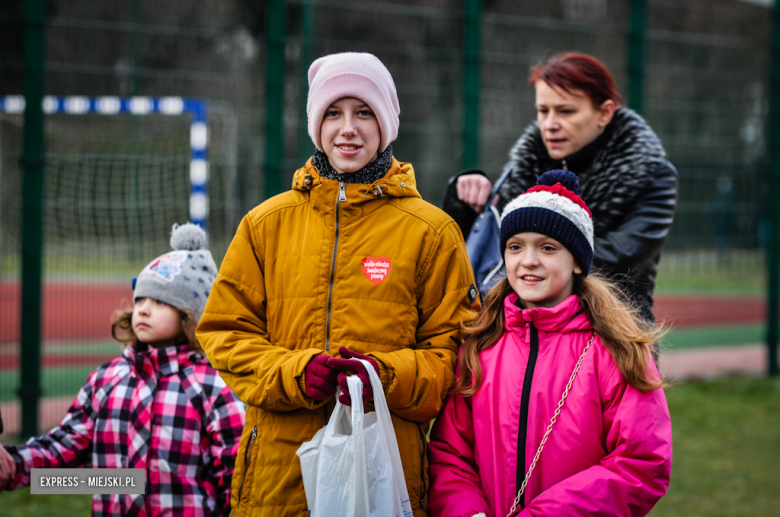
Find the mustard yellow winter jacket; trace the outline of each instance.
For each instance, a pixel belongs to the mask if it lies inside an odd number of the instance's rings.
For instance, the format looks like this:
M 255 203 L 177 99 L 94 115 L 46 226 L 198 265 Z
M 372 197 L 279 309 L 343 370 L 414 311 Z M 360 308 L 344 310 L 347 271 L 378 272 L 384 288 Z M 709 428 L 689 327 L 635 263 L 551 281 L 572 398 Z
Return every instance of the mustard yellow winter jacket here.
M 426 443 L 427 422 L 437 416 L 454 381 L 460 322 L 472 320 L 479 301 L 470 302 L 469 292 L 473 277 L 459 226 L 442 211 L 420 198 L 411 164 L 394 161 L 385 177 L 372 184 L 347 184 L 321 178 L 310 161 L 294 174 L 292 190 L 267 200 L 244 217 L 224 259 L 198 327 L 198 337 L 211 363 L 249 408 L 233 477 L 232 515 L 266 517 L 309 515 L 296 450 L 326 424 L 336 401 L 317 402 L 303 391 L 305 366 L 317 353 L 337 356 L 340 345 L 375 358 L 392 416 L 414 515 L 425 516 L 428 485 Z

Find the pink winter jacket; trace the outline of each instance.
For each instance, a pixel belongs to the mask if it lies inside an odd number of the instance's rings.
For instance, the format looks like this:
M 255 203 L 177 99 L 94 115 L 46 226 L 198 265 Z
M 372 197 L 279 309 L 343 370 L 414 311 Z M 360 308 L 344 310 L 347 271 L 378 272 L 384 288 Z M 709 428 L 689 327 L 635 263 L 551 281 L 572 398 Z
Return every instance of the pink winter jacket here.
M 505 332 L 497 343 L 479 354 L 483 370 L 482 384 L 472 397 L 450 396 L 432 431 L 430 450 L 431 487 L 429 501 L 432 516 L 470 517 L 483 512 L 490 517 L 506 517 L 575 366 L 594 330 L 574 294 L 553 308 L 522 309 L 514 305 L 518 296 L 513 293 L 505 299 Z M 664 391 L 641 392 L 628 385 L 598 335 L 586 355 L 564 405 L 526 487 L 519 516 L 645 516 L 666 491 L 669 483 L 672 457 L 671 424 Z

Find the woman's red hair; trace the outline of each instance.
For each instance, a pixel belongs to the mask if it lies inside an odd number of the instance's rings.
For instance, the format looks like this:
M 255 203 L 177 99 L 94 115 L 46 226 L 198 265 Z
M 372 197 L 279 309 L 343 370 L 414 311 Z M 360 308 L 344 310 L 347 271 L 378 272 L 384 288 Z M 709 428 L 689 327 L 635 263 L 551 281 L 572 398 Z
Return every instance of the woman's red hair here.
M 581 92 L 588 96 L 595 106 L 600 106 L 605 100 L 613 100 L 617 108 L 623 104 L 623 100 L 615 85 L 614 79 L 606 66 L 594 57 L 584 54 L 571 52 L 556 55 L 532 67 L 529 82 L 532 88 L 540 79 L 551 86 L 560 88 L 570 94 L 577 94 Z

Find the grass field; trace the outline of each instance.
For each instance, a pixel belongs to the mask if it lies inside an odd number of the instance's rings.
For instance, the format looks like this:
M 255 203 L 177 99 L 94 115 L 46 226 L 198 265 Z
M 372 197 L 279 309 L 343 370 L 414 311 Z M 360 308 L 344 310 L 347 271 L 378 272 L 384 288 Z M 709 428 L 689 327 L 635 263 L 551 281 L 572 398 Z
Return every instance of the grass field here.
M 766 264 L 763 252 L 756 250 L 733 249 L 719 253 L 713 250 L 663 250 L 656 282 L 656 294 L 727 295 L 754 295 L 763 296 L 766 292 Z
M 41 369 L 41 382 L 44 397 L 70 396 L 74 397 L 89 375 L 97 366 L 121 354 L 121 345 L 112 339 L 107 341 L 64 342 L 46 343 L 43 349 L 43 357 L 52 363 L 63 365 L 55 368 L 45 367 Z M 2 354 L 17 355 L 16 346 L 0 346 L 0 402 L 7 402 L 16 399 L 19 386 L 20 372 L 18 368 L 9 368 L 3 369 L 4 358 Z
M 677 350 L 710 347 L 763 343 L 765 338 L 765 326 L 761 324 L 751 324 L 747 325 L 735 325 L 719 327 L 706 327 L 676 328 L 669 332 L 663 339 L 663 350 Z
M 168 237 L 151 242 L 144 242 L 143 248 L 133 248 L 127 243 L 123 246 L 101 243 L 86 244 L 82 243 L 72 246 L 47 246 L 44 257 L 43 269 L 46 280 L 50 281 L 113 282 L 130 282 L 151 259 L 169 249 Z M 8 281 L 18 281 L 21 275 L 21 257 L 17 254 L 7 253 L 0 257 L 0 279 Z M 227 240 L 216 241 L 210 238 L 209 247 L 216 264 L 220 264 L 232 237 L 231 234 Z
M 679 383 L 666 391 L 673 423 L 674 453 L 672 480 L 669 490 L 650 515 L 656 517 L 768 517 L 777 515 L 780 507 L 780 409 L 780 380 L 761 378 L 730 378 L 696 383 Z M 29 490 L 0 494 L 4 517 L 71 517 L 89 514 L 90 496 L 30 495 Z
M 650 515 L 654 517 L 768 517 L 780 514 L 780 406 L 780 380 L 761 378 L 731 378 L 697 383 L 682 383 L 671 388 L 667 392 L 673 426 L 674 452 L 672 479 L 669 491 Z
M 99 365 L 58 369 L 45 369 L 41 371 L 43 392 L 44 397 L 70 396 L 74 398 L 90 374 Z M 20 375 L 18 371 L 0 373 L 0 402 L 16 401 Z

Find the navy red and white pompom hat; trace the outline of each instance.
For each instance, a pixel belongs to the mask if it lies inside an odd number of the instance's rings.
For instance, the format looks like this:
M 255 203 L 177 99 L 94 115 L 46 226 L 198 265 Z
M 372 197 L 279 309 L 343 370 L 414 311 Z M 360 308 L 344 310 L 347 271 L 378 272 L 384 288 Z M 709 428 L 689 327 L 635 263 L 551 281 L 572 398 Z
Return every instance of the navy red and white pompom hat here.
M 537 181 L 537 185 L 529 189 L 506 205 L 501 216 L 500 229 L 501 251 L 505 250 L 507 241 L 511 236 L 525 232 L 534 232 L 554 238 L 568 249 L 583 272 L 583 276 L 587 276 L 591 268 L 594 251 L 594 233 L 592 215 L 586 204 L 578 195 L 578 177 L 570 171 L 552 170 L 541 175 Z

